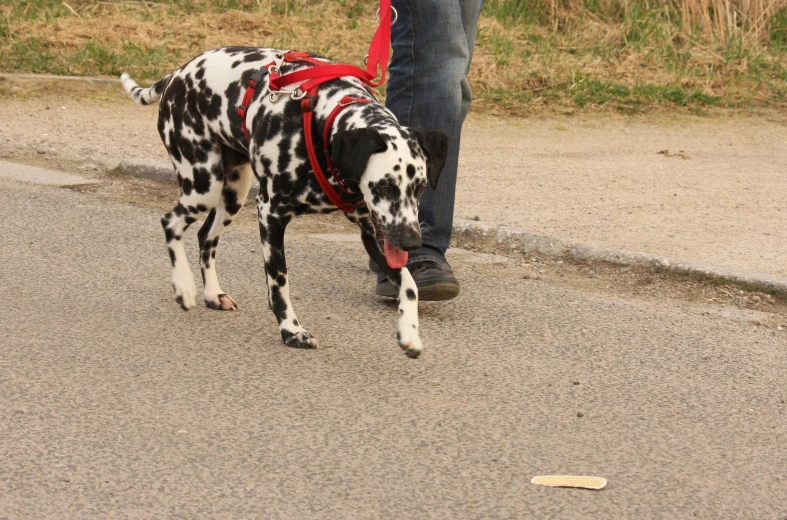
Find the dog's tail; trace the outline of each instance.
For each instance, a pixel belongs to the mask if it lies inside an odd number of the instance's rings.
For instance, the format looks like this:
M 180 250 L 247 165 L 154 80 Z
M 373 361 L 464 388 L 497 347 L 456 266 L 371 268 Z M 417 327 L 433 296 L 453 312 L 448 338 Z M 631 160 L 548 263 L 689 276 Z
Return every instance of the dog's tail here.
M 158 102 L 164 89 L 168 84 L 172 74 L 166 76 L 148 88 L 141 88 L 127 73 L 123 73 L 119 78 L 124 88 L 127 93 L 136 104 L 147 105 Z

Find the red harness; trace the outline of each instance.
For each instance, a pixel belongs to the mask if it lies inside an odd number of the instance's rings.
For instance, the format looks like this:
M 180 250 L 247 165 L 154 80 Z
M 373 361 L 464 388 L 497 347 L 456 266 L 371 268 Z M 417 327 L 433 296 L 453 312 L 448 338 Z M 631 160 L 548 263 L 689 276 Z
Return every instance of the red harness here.
M 369 48 L 366 71 L 354 65 L 330 64 L 302 52 L 287 52 L 282 57 L 283 63 L 298 62 L 309 63 L 311 67 L 280 75 L 275 62 L 269 64 L 251 76 L 238 112 L 241 119 L 245 138 L 249 141 L 249 134 L 246 124 L 246 112 L 257 88 L 265 74 L 269 75 L 269 88 L 271 96 L 290 95 L 292 99 L 301 101 L 304 125 L 304 135 L 309 159 L 318 182 L 331 203 L 345 212 L 350 212 L 364 204 L 363 198 L 356 202 L 345 202 L 327 178 L 318 161 L 313 138 L 313 110 L 316 103 L 318 89 L 321 84 L 334 79 L 350 76 L 358 78 L 365 84 L 373 88 L 381 85 L 385 82 L 389 55 L 392 11 L 391 0 L 380 0 L 380 23 Z M 351 104 L 369 102 L 369 99 L 345 96 L 331 112 L 325 122 L 323 141 L 326 162 L 331 175 L 338 186 L 345 194 L 352 195 L 333 165 L 328 152 L 330 132 L 333 122 L 342 110 Z M 304 82 L 298 87 L 289 91 L 281 91 L 282 88 L 299 82 Z M 381 73 L 377 80 L 378 68 Z

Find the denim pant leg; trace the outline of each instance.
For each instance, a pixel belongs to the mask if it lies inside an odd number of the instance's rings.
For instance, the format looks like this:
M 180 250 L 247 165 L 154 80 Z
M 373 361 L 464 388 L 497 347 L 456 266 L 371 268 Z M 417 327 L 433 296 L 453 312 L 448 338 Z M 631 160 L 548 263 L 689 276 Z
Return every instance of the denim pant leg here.
M 398 12 L 398 20 L 392 27 L 392 55 L 386 105 L 404 126 L 444 131 L 448 137 L 448 157 L 440 176 L 437 189 L 428 188 L 421 199 L 419 213 L 422 229 L 423 248 L 410 253 L 409 262 L 427 259 L 444 260 L 451 239 L 461 128 L 471 102 L 471 90 L 467 77 L 475 41 L 477 25 L 483 0 L 393 0 L 392 4 Z

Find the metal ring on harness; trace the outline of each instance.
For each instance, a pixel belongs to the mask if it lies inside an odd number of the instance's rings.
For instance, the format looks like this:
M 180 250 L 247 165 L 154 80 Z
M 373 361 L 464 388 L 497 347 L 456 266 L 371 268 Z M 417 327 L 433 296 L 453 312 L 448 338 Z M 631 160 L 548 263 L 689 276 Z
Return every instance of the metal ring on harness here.
M 392 16 L 391 25 L 394 25 L 398 19 L 398 13 L 396 9 L 392 6 L 390 8 L 392 11 Z M 376 11 L 376 18 L 378 25 L 381 21 L 380 16 L 380 9 L 379 7 Z
M 289 92 L 290 96 L 292 100 L 300 100 L 304 98 L 307 94 L 307 92 L 301 90 L 300 87 L 296 87 L 296 88 L 290 91 Z

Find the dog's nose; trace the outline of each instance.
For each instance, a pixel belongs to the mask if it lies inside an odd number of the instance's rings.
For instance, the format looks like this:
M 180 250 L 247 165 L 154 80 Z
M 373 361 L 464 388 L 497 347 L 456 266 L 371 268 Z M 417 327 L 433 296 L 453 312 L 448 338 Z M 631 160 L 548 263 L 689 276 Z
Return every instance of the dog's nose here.
M 411 228 L 407 228 L 402 231 L 400 238 L 400 248 L 405 251 L 411 251 L 419 249 L 421 247 L 422 243 L 420 231 L 417 229 Z

